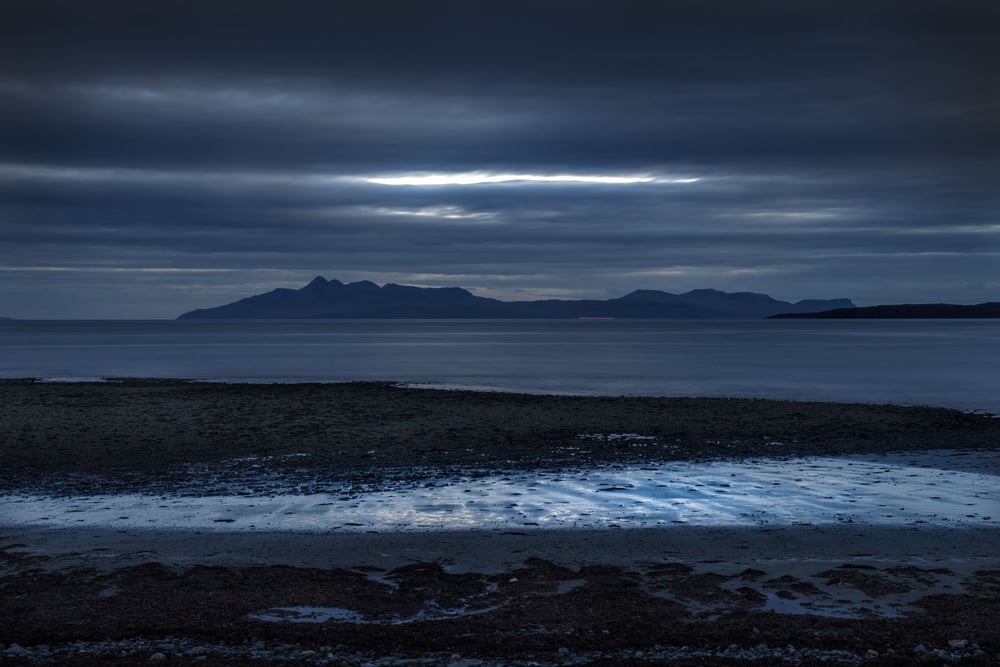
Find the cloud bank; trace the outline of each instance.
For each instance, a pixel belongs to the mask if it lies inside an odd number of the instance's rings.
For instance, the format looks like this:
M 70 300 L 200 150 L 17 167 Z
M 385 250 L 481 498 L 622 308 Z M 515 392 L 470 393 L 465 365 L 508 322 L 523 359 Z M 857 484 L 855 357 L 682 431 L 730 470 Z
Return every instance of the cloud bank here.
M 983 1 L 801 3 L 797 2 L 337 2 L 32 2 L 7 3 L 0 43 L 0 314 L 21 317 L 167 317 L 277 286 L 300 286 L 314 275 L 437 286 L 462 285 L 481 295 L 506 299 L 616 296 L 637 288 L 755 290 L 783 299 L 851 297 L 859 304 L 914 301 L 974 302 L 998 299 L 1000 251 L 1000 6 Z

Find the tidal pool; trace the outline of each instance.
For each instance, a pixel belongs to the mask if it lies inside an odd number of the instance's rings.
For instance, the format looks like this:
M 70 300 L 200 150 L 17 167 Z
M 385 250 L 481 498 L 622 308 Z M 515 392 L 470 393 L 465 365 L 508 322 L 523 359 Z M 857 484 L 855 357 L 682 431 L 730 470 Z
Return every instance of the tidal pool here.
M 943 451 L 891 456 L 820 457 L 780 460 L 762 458 L 744 461 L 681 462 L 445 478 L 404 484 L 396 488 L 344 494 L 240 494 L 200 496 L 124 494 L 58 497 L 44 494 L 22 494 L 0 497 L 0 524 L 12 526 L 156 528 L 214 530 L 367 531 L 448 530 L 477 529 L 522 531 L 537 528 L 635 528 L 687 524 L 708 526 L 822 524 L 923 525 L 929 527 L 1000 526 L 1000 478 L 995 451 L 960 453 Z

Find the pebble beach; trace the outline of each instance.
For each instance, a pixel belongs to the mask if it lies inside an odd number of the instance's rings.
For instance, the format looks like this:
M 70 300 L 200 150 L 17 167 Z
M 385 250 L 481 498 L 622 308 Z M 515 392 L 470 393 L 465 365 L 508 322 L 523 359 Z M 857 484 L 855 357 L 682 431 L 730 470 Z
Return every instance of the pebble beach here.
M 993 664 L 1000 656 L 1000 634 L 991 620 L 1000 610 L 1000 512 L 994 491 L 1000 470 L 1000 421 L 992 416 L 931 407 L 714 398 L 552 396 L 417 388 L 386 382 L 326 384 L 236 384 L 159 380 L 49 383 L 25 379 L 0 382 L 4 408 L 0 431 L 0 659 L 11 664 L 470 664 L 869 664 Z M 401 506 L 422 509 L 400 524 Z M 379 506 L 393 508 L 386 521 L 376 520 Z

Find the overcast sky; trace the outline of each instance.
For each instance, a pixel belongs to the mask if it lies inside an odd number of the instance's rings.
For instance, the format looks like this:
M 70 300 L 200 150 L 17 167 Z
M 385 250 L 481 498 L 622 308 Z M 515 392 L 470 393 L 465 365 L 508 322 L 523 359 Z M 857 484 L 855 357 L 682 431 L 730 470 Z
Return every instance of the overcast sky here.
M 300 287 L 314 277 L 468 288 L 476 294 L 504 299 L 610 297 L 641 288 L 680 292 L 698 288 L 765 292 L 782 299 L 851 297 L 858 305 L 920 301 L 976 302 L 1000 299 L 1000 4 L 992 0 L 785 2 L 645 1 L 324 2 L 7 0 L 0 21 L 0 315 L 29 318 L 160 318 L 278 287 Z

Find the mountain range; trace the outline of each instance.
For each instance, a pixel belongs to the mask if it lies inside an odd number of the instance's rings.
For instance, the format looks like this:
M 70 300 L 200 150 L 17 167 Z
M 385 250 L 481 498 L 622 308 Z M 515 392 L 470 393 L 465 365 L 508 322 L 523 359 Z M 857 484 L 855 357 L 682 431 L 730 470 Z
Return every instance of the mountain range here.
M 508 302 L 477 296 L 460 287 L 425 288 L 388 283 L 381 287 L 370 281 L 344 283 L 319 276 L 300 289 L 279 288 L 218 307 L 194 310 L 182 314 L 177 319 L 303 319 L 308 318 L 365 319 L 405 319 L 470 318 L 527 319 L 630 318 L 675 319 L 762 318 L 785 313 L 810 313 L 840 308 L 855 308 L 850 299 L 806 300 L 793 303 L 777 300 L 765 294 L 746 292 L 729 293 L 710 289 L 701 289 L 679 294 L 653 290 L 637 290 L 621 297 L 604 300 L 545 300 Z

